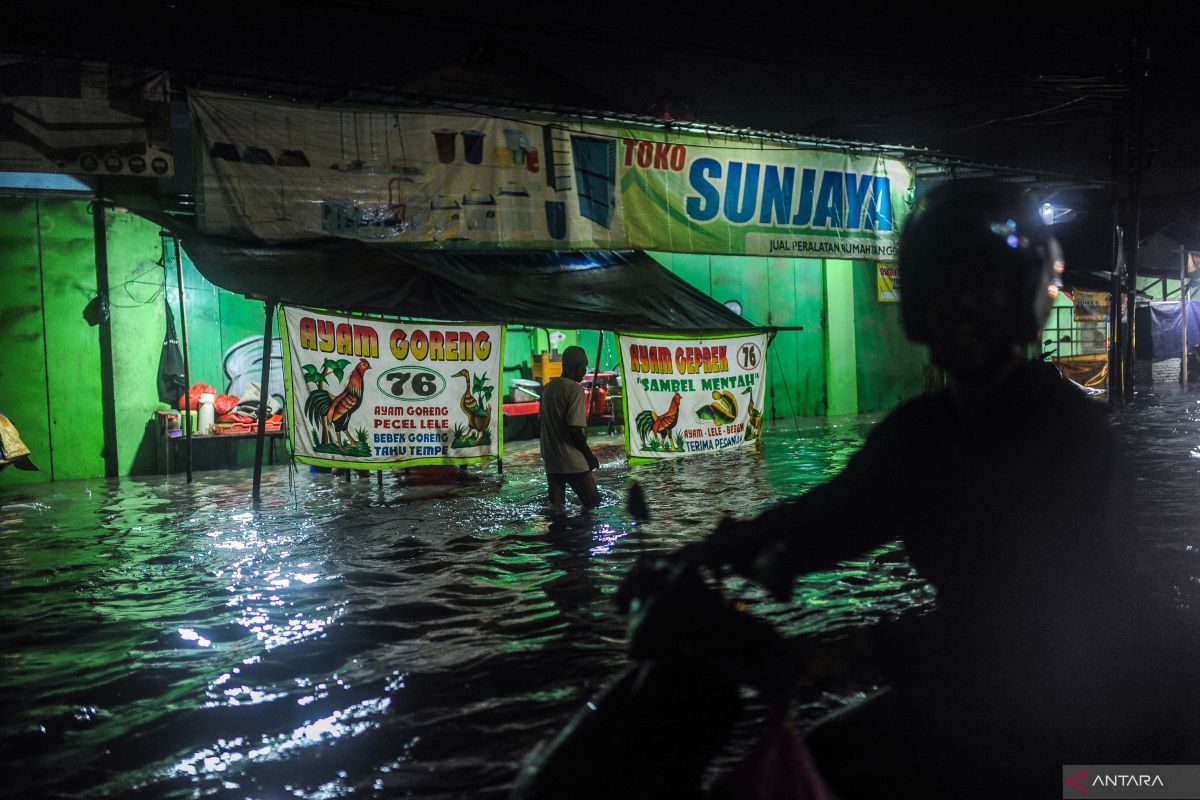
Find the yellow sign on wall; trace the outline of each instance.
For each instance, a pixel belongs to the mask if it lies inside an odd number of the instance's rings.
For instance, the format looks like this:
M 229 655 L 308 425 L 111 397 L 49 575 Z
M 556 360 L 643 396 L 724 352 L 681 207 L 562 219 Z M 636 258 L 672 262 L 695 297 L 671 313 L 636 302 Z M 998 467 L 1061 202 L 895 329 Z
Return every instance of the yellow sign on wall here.
M 877 289 L 879 302 L 900 302 L 900 281 L 898 269 L 895 263 L 879 262 L 877 266 Z

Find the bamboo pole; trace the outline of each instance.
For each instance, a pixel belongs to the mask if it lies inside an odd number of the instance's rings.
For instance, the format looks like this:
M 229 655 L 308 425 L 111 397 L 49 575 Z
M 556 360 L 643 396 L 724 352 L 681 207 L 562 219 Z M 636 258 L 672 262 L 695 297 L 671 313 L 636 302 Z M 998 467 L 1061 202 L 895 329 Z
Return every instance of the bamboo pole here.
M 192 457 L 192 445 L 193 429 L 191 424 L 190 403 L 190 367 L 185 302 L 185 293 L 180 244 L 178 237 L 173 237 L 178 287 L 182 350 L 185 382 L 184 395 L 185 400 L 183 414 L 185 422 L 185 442 L 186 482 L 190 484 L 193 480 Z
M 261 477 L 269 394 L 269 383 L 272 348 L 271 325 L 277 303 L 275 299 L 264 300 L 265 308 L 262 369 L 260 375 L 260 393 L 257 425 L 252 498 L 257 501 L 260 495 Z
M 1180 265 L 1180 294 L 1182 337 L 1182 353 L 1180 378 L 1181 384 L 1185 389 L 1189 383 L 1188 364 L 1188 313 L 1190 302 L 1190 288 L 1188 284 L 1187 268 L 1188 258 L 1186 248 L 1181 244 L 1180 249 L 1181 260 Z

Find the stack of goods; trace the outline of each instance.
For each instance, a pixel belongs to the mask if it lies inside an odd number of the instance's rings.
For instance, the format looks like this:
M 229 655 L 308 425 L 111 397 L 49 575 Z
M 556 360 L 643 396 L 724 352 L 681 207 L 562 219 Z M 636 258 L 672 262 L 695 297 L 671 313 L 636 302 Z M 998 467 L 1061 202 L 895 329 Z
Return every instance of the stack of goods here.
M 217 394 L 215 388 L 203 383 L 197 383 L 191 387 L 187 397 L 181 396 L 178 402 L 178 408 L 183 409 L 185 405 L 192 410 L 198 410 L 201 395 L 210 394 L 214 396 L 213 401 L 215 420 L 211 433 L 217 435 L 223 435 L 256 432 L 260 404 L 258 384 L 252 383 L 248 384 L 243 397 L 225 394 Z M 268 417 L 266 423 L 266 432 L 279 432 L 282 427 L 282 405 L 277 397 L 272 396 L 268 398 Z

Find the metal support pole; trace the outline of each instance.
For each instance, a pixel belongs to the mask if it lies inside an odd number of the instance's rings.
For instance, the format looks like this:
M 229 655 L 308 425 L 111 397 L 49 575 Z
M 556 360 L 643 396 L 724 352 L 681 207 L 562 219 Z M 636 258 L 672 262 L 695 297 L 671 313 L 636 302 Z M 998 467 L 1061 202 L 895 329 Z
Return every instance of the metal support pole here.
M 257 501 L 260 495 L 260 491 L 266 420 L 268 411 L 269 387 L 272 347 L 271 326 L 278 300 L 268 298 L 265 302 L 265 318 L 263 344 L 262 369 L 260 376 L 260 396 L 257 425 L 252 498 Z
M 588 407 L 586 416 L 590 419 L 592 406 L 595 402 L 598 391 L 598 375 L 604 338 L 604 331 L 600 329 L 593 374 L 592 389 L 588 402 Z
M 1185 389 L 1189 383 L 1188 364 L 1188 323 L 1190 299 L 1190 290 L 1187 273 L 1188 258 L 1186 248 L 1181 245 L 1180 250 L 1181 259 L 1180 266 L 1180 293 L 1182 337 L 1182 353 L 1180 378 L 1181 384 Z
M 118 473 L 114 372 L 108 277 L 106 213 L 101 195 L 97 194 L 92 202 L 97 294 L 100 302 L 101 315 L 98 326 L 99 330 L 103 444 L 102 454 L 106 477 L 116 477 Z
M 599 334 L 593 376 L 593 388 L 595 388 L 600 365 L 600 363 L 604 338 L 604 331 L 602 330 L 598 332 Z
M 1122 293 L 1121 274 L 1124 262 L 1123 255 L 1124 237 L 1122 227 L 1118 224 L 1114 226 L 1113 249 L 1113 264 L 1110 281 L 1110 309 L 1108 363 L 1108 402 L 1116 403 L 1124 399 L 1121 380 L 1122 372 L 1120 356 L 1121 316 L 1121 297 Z M 1114 218 L 1118 214 L 1114 210 Z
M 176 265 L 181 333 L 181 340 L 185 385 L 184 393 L 185 407 L 182 412 L 185 424 L 185 444 L 186 480 L 189 484 L 193 481 L 192 458 L 192 443 L 193 429 L 191 424 L 190 403 L 190 366 L 185 304 L 185 291 L 181 255 L 180 243 L 178 237 L 173 237 L 174 252 Z

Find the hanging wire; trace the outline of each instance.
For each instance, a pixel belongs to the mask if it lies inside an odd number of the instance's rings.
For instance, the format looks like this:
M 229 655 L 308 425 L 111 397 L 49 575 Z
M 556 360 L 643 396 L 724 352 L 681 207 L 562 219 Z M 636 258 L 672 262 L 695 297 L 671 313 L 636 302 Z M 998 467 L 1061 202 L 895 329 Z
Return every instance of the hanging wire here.
M 162 296 L 166 289 L 166 283 L 165 272 L 161 281 L 148 281 L 142 279 L 147 275 L 157 270 L 160 265 L 156 263 L 148 265 L 123 282 L 110 287 L 109 294 L 109 305 L 114 308 L 131 309 L 153 304 Z M 134 296 L 129 287 L 133 284 L 138 284 L 155 287 L 153 293 L 148 297 L 143 299 Z M 123 288 L 126 296 L 133 302 L 130 304 L 124 304 L 113 302 L 112 297 L 113 291 Z
M 386 169 L 392 169 L 392 159 L 390 153 L 390 144 L 387 132 L 386 122 L 383 127 L 383 141 L 385 148 Z
M 784 389 L 788 399 L 789 410 L 791 411 L 791 417 L 797 434 L 801 433 L 791 391 L 786 378 L 786 370 L 781 367 L 778 372 L 784 384 Z M 773 294 L 771 287 L 771 269 L 769 261 L 765 267 L 768 303 Z M 768 349 L 778 335 L 777 331 L 769 331 L 765 350 Z M 769 324 L 772 320 L 768 305 L 768 313 L 767 320 Z M 765 409 L 765 396 L 762 402 Z M 762 356 L 766 358 L 766 351 Z
M 400 116 L 398 112 L 395 114 L 396 124 L 401 151 L 402 163 L 406 165 L 408 164 L 408 158 L 404 139 L 403 130 L 400 123 Z
M 158 260 L 144 267 L 122 282 L 109 287 L 109 306 L 115 308 L 131 309 L 149 305 L 156 302 L 166 292 L 166 275 L 165 271 L 166 247 L 165 240 L 160 237 L 160 256 Z M 153 293 L 147 298 L 135 297 L 129 287 L 134 284 L 140 284 L 154 287 Z M 124 304 L 113 302 L 112 297 L 114 292 L 122 288 L 132 304 Z M 161 280 L 148 281 L 143 279 L 149 274 L 161 268 L 164 269 Z
M 780 368 L 778 371 L 784 385 L 784 389 L 788 399 L 789 410 L 791 411 L 791 416 L 796 433 L 800 435 L 800 429 L 791 391 L 786 378 L 786 370 Z
M 289 460 L 288 476 L 289 480 L 289 490 L 293 497 L 293 500 L 298 500 L 297 493 L 296 480 L 298 476 L 294 454 L 292 456 Z

